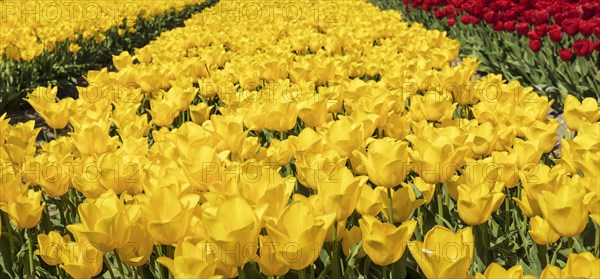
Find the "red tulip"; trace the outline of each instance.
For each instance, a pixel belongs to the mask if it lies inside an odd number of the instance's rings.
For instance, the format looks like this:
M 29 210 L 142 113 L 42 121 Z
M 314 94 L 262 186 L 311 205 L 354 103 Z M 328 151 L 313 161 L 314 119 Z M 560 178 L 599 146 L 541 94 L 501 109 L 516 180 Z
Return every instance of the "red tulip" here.
M 586 3 L 581 6 L 582 12 L 582 18 L 585 19 L 593 18 L 596 13 L 597 6 L 591 3 Z
M 538 33 L 534 30 L 530 31 L 527 34 L 530 40 L 540 40 L 541 38 Z
M 499 21 L 493 24 L 493 30 L 497 31 L 501 31 L 504 30 L 504 24 L 501 22 Z
M 534 52 L 538 52 L 541 48 L 541 41 L 537 40 L 532 40 L 529 44 L 529 48 Z
M 558 27 L 550 29 L 549 34 L 550 39 L 554 42 L 559 42 L 562 40 L 563 34 L 560 28 L 561 27 Z
M 535 27 L 535 31 L 540 37 L 544 37 L 547 34 L 548 30 L 548 26 L 545 24 L 541 24 L 536 26 Z
M 504 27 L 506 31 L 510 32 L 514 32 L 516 30 L 516 26 L 515 21 L 510 20 L 512 21 L 507 21 L 504 23 Z
M 484 18 L 484 21 L 491 24 L 495 23 L 497 20 L 496 15 L 497 14 L 492 11 L 490 11 L 486 13 L 483 18 Z
M 463 24 L 467 24 L 472 23 L 472 16 L 468 15 L 464 15 L 461 17 L 461 21 Z
M 450 26 L 456 25 L 455 24 L 456 22 L 454 18 L 450 18 L 447 20 L 447 24 Z
M 594 27 L 594 26 L 591 21 L 580 21 L 579 30 L 581 34 L 585 36 L 590 36 L 592 33 L 593 35 Z
M 598 42 L 594 42 L 593 45 L 593 49 L 600 52 L 600 41 L 596 41 Z
M 524 22 L 523 22 L 516 24 L 516 29 L 519 34 L 522 35 L 526 35 L 529 30 L 529 24 Z
M 566 62 L 571 60 L 573 56 L 573 53 L 571 49 L 563 49 L 558 52 L 558 54 L 561 60 Z
M 444 12 L 442 10 L 439 10 L 435 11 L 434 15 L 437 19 L 441 19 L 444 18 Z
M 562 21 L 562 28 L 568 35 L 572 36 L 576 35 L 579 31 L 579 19 L 575 18 L 570 18 Z
M 581 56 L 585 56 L 591 53 L 593 50 L 592 42 L 589 40 L 577 40 L 573 43 L 572 47 L 576 55 Z

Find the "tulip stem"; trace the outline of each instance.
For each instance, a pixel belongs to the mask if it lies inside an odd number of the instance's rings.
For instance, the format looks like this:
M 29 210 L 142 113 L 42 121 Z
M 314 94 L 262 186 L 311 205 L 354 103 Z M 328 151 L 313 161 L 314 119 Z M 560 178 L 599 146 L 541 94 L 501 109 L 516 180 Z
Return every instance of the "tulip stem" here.
M 488 253 L 487 248 L 490 244 L 489 237 L 487 222 L 485 222 L 477 226 L 479 227 L 480 235 L 480 239 L 477 241 L 482 245 L 481 248 L 481 253 L 480 258 L 486 267 L 488 264 Z
M 391 188 L 387 188 L 388 204 L 389 222 L 391 224 L 395 223 L 394 222 L 393 215 L 393 203 L 392 190 Z
M 506 194 L 507 196 L 504 201 L 505 203 L 505 219 L 504 228 L 505 234 L 508 234 L 510 223 L 510 206 L 509 202 L 511 201 L 510 194 L 510 190 L 507 189 L 507 193 Z
M 3 218 L 5 222 L 9 239 L 10 255 L 11 263 L 15 262 L 14 261 L 14 255 L 16 255 L 16 253 L 14 251 L 15 249 L 13 232 L 11 223 L 8 218 Z
M 107 266 L 108 272 L 109 272 L 110 278 L 114 279 L 115 277 L 114 273 L 110 264 L 110 262 L 106 254 L 104 256 L 104 260 Z
M 237 268 L 238 270 L 238 279 L 245 279 L 245 274 L 243 268 L 243 266 Z
M 443 211 L 443 200 L 442 194 L 443 196 L 442 190 L 441 183 L 438 187 L 437 196 L 437 206 L 438 214 L 437 225 L 443 226 L 443 220 L 444 216 Z
M 387 266 L 383 266 L 381 267 L 382 277 L 383 279 L 387 279 L 388 277 Z
M 299 279 L 303 279 L 307 278 L 305 269 L 301 269 L 299 270 L 298 271 L 298 277 Z
M 595 225 L 595 246 L 596 252 L 595 250 L 596 256 L 596 258 L 600 258 L 600 226 L 596 224 Z
M 549 261 L 548 251 L 547 250 L 547 246 L 545 245 L 539 245 L 538 243 L 537 247 L 538 253 L 538 258 L 541 264 L 541 268 L 544 269 L 547 265 Z
M 573 250 L 573 246 L 574 242 L 572 237 L 569 237 L 567 240 L 568 248 L 571 253 L 575 252 Z
M 57 276 L 58 274 L 59 279 L 63 279 L 63 276 L 61 270 L 59 266 L 56 266 Z
M 120 258 L 117 251 L 116 250 L 112 252 L 114 253 L 114 254 L 118 264 L 119 271 L 121 275 L 122 276 L 124 277 L 125 276 L 123 266 Z
M 33 240 L 32 238 L 34 234 L 29 235 L 30 231 L 29 232 L 26 228 L 25 230 L 25 234 L 28 235 L 28 247 L 29 265 L 30 271 L 32 275 L 33 278 L 35 278 L 35 265 L 33 259 Z
M 337 221 L 333 223 L 333 228 L 332 249 L 332 256 L 333 274 L 333 278 L 337 278 L 335 279 L 341 278 L 340 264 L 339 255 L 339 251 L 337 237 Z

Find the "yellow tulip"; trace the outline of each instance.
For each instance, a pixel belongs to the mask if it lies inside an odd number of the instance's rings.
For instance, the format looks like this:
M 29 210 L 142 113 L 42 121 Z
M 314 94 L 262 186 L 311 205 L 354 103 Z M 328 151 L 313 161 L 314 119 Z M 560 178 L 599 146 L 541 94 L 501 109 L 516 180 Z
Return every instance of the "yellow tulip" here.
M 318 193 L 325 212 L 335 212 L 335 221 L 342 221 L 349 217 L 354 211 L 362 189 L 368 180 L 366 176 L 355 177 L 348 168 L 344 167 L 334 172 L 328 179 L 318 182 Z
M 137 194 L 142 192 L 143 171 L 145 164 L 142 157 L 128 154 L 123 149 L 119 149 L 113 152 L 108 152 L 101 155 L 98 160 L 99 162 L 98 166 L 100 171 L 98 181 L 105 189 L 112 189 L 116 194 L 120 194 L 124 192 L 131 194 Z
M 116 230 L 126 234 L 118 240 L 117 252 L 121 261 L 125 264 L 132 266 L 140 266 L 144 265 L 148 262 L 153 250 L 154 245 L 153 240 L 145 226 L 140 222 L 134 222 L 127 220 L 131 223 L 126 224 L 122 224 Z M 124 215 L 123 212 L 117 222 L 123 222 Z
M 133 65 L 133 59 L 131 55 L 127 51 L 123 51 L 118 55 L 113 55 L 112 58 L 113 64 L 117 70 L 121 70 L 125 68 L 126 67 Z
M 34 143 L 32 143 L 28 140 L 24 140 L 23 138 L 14 137 L 9 135 L 6 139 L 4 146 L 4 150 L 8 156 L 9 160 L 16 165 L 21 165 L 25 162 L 26 158 L 33 157 L 36 151 L 36 147 Z
M 330 115 L 327 110 L 327 100 L 317 100 L 316 102 L 312 96 L 307 96 L 309 97 L 301 101 L 298 105 L 298 116 L 304 123 L 306 127 L 310 127 L 312 128 L 320 126 L 327 122 L 332 120 Z
M 342 240 L 342 246 L 343 252 L 346 257 L 349 257 L 351 251 L 353 247 L 359 243 L 362 239 L 362 231 L 359 226 L 354 226 L 349 229 L 345 229 L 343 233 Z M 356 257 L 359 258 L 366 256 L 365 250 L 361 247 Z
M 197 206 L 199 199 L 197 195 L 190 194 L 180 198 L 175 195 L 169 188 L 161 188 L 154 192 L 148 201 L 144 206 L 143 209 L 148 221 L 148 230 L 153 239 L 160 244 L 171 245 L 177 243 L 186 232 L 195 206 Z
M 202 102 L 196 105 L 192 105 L 189 107 L 190 111 L 190 114 L 192 121 L 199 125 L 201 125 L 206 121 L 210 119 L 210 113 L 215 105 L 209 107 L 206 103 Z
M 278 171 L 266 165 L 259 164 L 255 161 L 248 161 L 236 166 L 239 175 L 233 179 L 236 185 L 240 195 L 254 208 L 266 205 L 263 217 L 265 221 L 269 219 L 276 219 L 288 203 L 291 194 L 295 185 L 295 179 L 291 176 L 283 178 L 279 175 Z
M 562 270 L 558 267 L 550 264 L 545 267 L 540 276 L 540 279 L 556 279 L 563 278 L 562 274 Z
M 410 133 L 409 117 L 406 115 L 397 114 L 390 112 L 387 119 L 388 120 L 384 126 L 383 129 L 386 135 L 395 139 L 400 140 L 404 140 L 406 136 Z
M 584 229 L 588 221 L 588 212 L 591 201 L 596 193 L 587 193 L 577 185 L 572 185 L 568 184 L 561 187 L 555 192 L 542 191 L 540 195 L 538 195 L 539 205 L 544 217 L 548 222 L 551 228 L 556 232 L 562 236 L 569 237 L 573 237 L 581 233 Z M 568 227 L 563 224 L 570 224 Z
M 561 236 L 553 230 L 545 219 L 539 216 L 533 216 L 530 221 L 530 226 L 529 234 L 536 244 L 541 245 L 546 245 L 551 244 L 557 241 Z
M 435 138 L 431 140 L 414 137 L 407 137 L 413 145 L 413 152 L 409 153 L 409 157 L 415 163 L 413 168 L 426 183 L 433 184 L 447 181 L 452 178 L 453 174 L 463 165 L 464 155 L 469 148 L 468 146 L 455 147 L 450 137 L 444 135 Z
M 177 105 L 173 100 L 166 98 L 160 99 L 151 99 L 150 102 L 151 110 L 148 111 L 152 117 L 153 122 L 158 126 L 163 127 L 170 126 L 178 115 L 179 111 L 177 109 Z
M 548 265 L 542 272 L 540 279 L 569 278 L 600 278 L 600 271 L 597 266 L 600 266 L 600 259 L 596 258 L 591 252 L 584 252 L 579 254 L 573 253 L 569 254 L 566 265 L 562 269 L 553 265 Z
M 570 130 L 577 131 L 583 123 L 593 123 L 597 122 L 600 118 L 600 109 L 598 105 L 597 100 L 593 98 L 586 98 L 581 102 L 575 97 L 572 95 L 567 95 L 564 105 L 564 118 L 567 125 Z
M 390 188 L 400 185 L 404 180 L 410 169 L 408 158 L 408 143 L 404 141 L 396 141 L 389 138 L 373 140 L 368 146 L 367 157 L 356 150 L 351 153 L 355 156 L 360 158 L 365 167 L 371 181 L 376 185 Z
M 336 151 L 343 157 L 350 157 L 353 151 L 364 147 L 365 140 L 363 132 L 363 124 L 359 122 L 355 122 L 349 117 L 340 117 L 338 120 L 331 123 L 328 130 L 323 129 L 322 134 L 325 136 L 330 147 Z
M 83 237 L 87 239 L 98 249 L 105 253 L 109 252 L 118 247 L 119 243 L 116 242 L 119 240 L 114 237 L 118 232 L 115 231 L 115 225 L 118 213 L 123 210 L 123 206 L 114 191 L 109 190 L 105 192 L 97 199 L 88 199 L 78 207 L 78 212 L 81 219 L 81 223 L 72 224 L 67 226 L 68 230 L 75 235 Z
M 283 132 L 290 130 L 295 126 L 297 119 L 298 113 L 296 104 L 276 101 L 277 102 L 271 102 L 264 104 L 256 105 L 255 108 L 248 108 L 244 117 L 244 122 L 250 130 L 259 130 L 266 129 Z
M 413 190 L 410 186 L 404 186 L 396 190 L 391 190 L 392 196 L 393 222 L 403 222 L 410 218 L 413 214 L 414 210 L 424 203 L 424 199 L 416 199 L 416 196 Z M 385 217 L 389 220 L 389 199 L 387 193 L 388 192 L 384 190 L 379 191 L 382 206 L 381 211 Z
M 326 233 L 335 220 L 335 213 L 331 213 L 323 215 L 317 215 L 312 207 L 306 203 L 301 201 L 295 201 L 290 204 L 282 213 L 276 222 L 271 221 L 267 223 L 266 227 L 268 235 L 272 237 L 276 244 L 276 256 L 278 260 L 286 264 L 290 269 L 297 270 L 305 268 L 316 260 L 320 255 Z
M 51 231 L 48 235 L 44 234 L 38 234 L 37 237 L 39 248 L 35 252 L 35 254 L 40 256 L 48 265 L 55 266 L 61 264 L 61 253 L 65 253 L 64 249 L 66 244 L 66 243 L 70 241 L 70 237 L 68 235 L 62 236 L 56 231 Z
M 80 126 L 75 128 L 75 132 L 71 134 L 75 144 L 82 156 L 92 156 L 97 157 L 106 152 L 114 149 L 114 140 L 109 135 L 109 129 L 110 127 L 108 123 L 85 123 Z
M 305 186 L 312 189 L 317 190 L 318 186 L 321 181 L 331 181 L 332 176 L 342 169 L 347 167 L 346 166 L 347 159 L 342 157 L 336 152 L 332 150 L 322 152 L 305 152 L 295 158 L 295 163 L 298 181 Z
M 447 119 L 451 119 L 458 103 L 452 103 L 452 97 L 442 93 L 434 91 L 429 91 L 424 93 L 424 95 L 413 95 L 410 99 L 410 104 L 409 115 L 413 121 L 419 121 L 423 120 L 434 121 L 442 121 Z
M 225 115 L 227 116 L 217 115 L 213 115 L 210 120 L 204 123 L 203 127 L 212 132 L 210 135 L 219 141 L 225 143 L 224 148 L 231 151 L 233 153 L 237 153 L 242 147 L 244 140 L 247 136 L 249 130 L 244 131 L 243 120 L 242 116 Z
M 15 227 L 22 229 L 31 228 L 37 225 L 41 219 L 44 208 L 46 206 L 45 202 L 40 203 L 42 192 L 40 191 L 28 190 L 20 195 L 12 202 L 7 204 L 4 208 L 0 208 L 7 213 L 10 219 L 11 223 L 15 225 Z
M 513 198 L 518 204 L 527 216 L 538 215 L 542 214 L 540 209 L 538 196 L 543 191 L 556 192 L 559 187 L 565 183 L 566 177 L 562 169 L 555 167 L 551 168 L 544 164 L 531 164 L 519 172 L 519 175 L 523 188 L 520 201 L 514 197 Z
M 514 142 L 512 153 L 518 154 L 517 165 L 519 169 L 521 169 L 528 165 L 534 164 L 538 164 L 540 160 L 543 153 L 539 146 L 539 141 L 533 140 L 526 141 L 519 139 L 515 139 L 515 144 Z
M 490 157 L 480 160 L 466 160 L 464 168 L 461 171 L 461 175 L 447 182 L 446 185 L 451 198 L 457 201 L 458 197 L 458 187 L 462 185 L 467 186 L 467 189 L 471 187 L 476 187 L 480 185 L 485 185 L 492 190 L 498 182 L 501 174 L 499 165 L 492 162 Z
M 383 192 L 385 188 L 383 187 L 378 187 L 372 188 L 368 184 L 362 188 L 358 201 L 357 200 L 356 209 L 360 214 L 365 215 L 376 216 L 382 211 L 382 207 L 381 192 Z
M 93 278 L 101 272 L 103 264 L 103 253 L 92 245 L 88 239 L 80 238 L 75 242 L 69 242 L 65 243 L 64 249 L 60 256 L 61 263 L 60 267 L 64 270 L 71 276 L 74 278 Z
M 279 260 L 276 256 L 276 247 L 279 243 L 274 242 L 273 237 L 260 235 L 259 237 L 260 245 L 260 257 L 257 262 L 260 268 L 261 273 L 268 276 L 283 276 L 289 272 L 289 268 L 284 262 Z
M 430 203 L 432 199 L 435 192 L 435 184 L 431 184 L 427 183 L 420 177 L 414 177 L 412 182 L 415 187 L 421 192 L 424 203 L 426 205 Z M 410 187 L 410 185 L 405 183 L 401 184 L 405 187 Z
M 218 262 L 216 258 L 212 257 L 210 249 L 213 248 L 208 242 L 198 242 L 195 246 L 192 242 L 184 241 L 182 243 L 178 244 L 175 250 L 173 259 L 166 257 L 158 257 L 157 262 L 166 267 L 170 271 L 174 278 L 204 278 L 211 279 L 224 278 L 224 276 L 216 275 Z
M 588 252 L 584 252 L 579 254 L 571 253 L 568 258 L 566 264 L 563 269 L 563 271 L 567 276 L 564 277 L 577 278 L 600 278 L 600 269 L 598 268 L 600 265 L 600 259 L 596 258 L 592 253 Z
M 529 125 L 520 129 L 528 140 L 537 140 L 539 143 L 539 147 L 543 153 L 547 153 L 552 151 L 556 144 L 558 139 L 558 135 L 556 131 L 559 127 L 558 120 L 552 119 L 547 122 L 541 121 L 535 121 Z
M 254 210 L 242 197 L 235 197 L 225 201 L 218 206 L 208 206 L 204 208 L 202 219 L 210 240 L 216 244 L 216 253 L 220 261 L 230 266 L 240 267 L 250 260 L 257 260 L 258 238 L 261 228 L 261 219 L 267 205 L 263 204 Z
M 476 127 L 472 130 L 475 135 L 471 149 L 474 154 L 478 156 L 486 156 L 490 154 L 496 146 L 497 138 L 497 131 L 493 125 L 489 122 L 486 122 Z
M 363 249 L 372 261 L 377 264 L 383 266 L 391 264 L 399 260 L 404 253 L 407 244 L 414 232 L 417 222 L 413 220 L 404 222 L 398 227 L 389 223 L 383 223 L 373 216 L 366 215 L 359 220 L 360 228 L 362 233 Z
M 520 265 L 516 265 L 512 267 L 507 270 L 500 265 L 496 263 L 491 263 L 485 270 L 484 274 L 477 273 L 475 277 L 477 279 L 517 279 L 532 278 L 524 274 L 523 267 Z M 533 279 L 538 277 L 532 276 Z
M 292 157 L 292 153 L 293 151 L 291 146 L 291 142 L 288 140 L 281 141 L 276 139 L 271 139 L 270 144 L 265 153 L 259 154 L 259 161 L 263 161 L 269 164 L 274 163 L 279 166 L 283 166 L 287 165 L 290 161 Z
M 427 232 L 423 242 L 417 241 L 409 244 L 409 250 L 426 277 L 429 278 L 467 278 L 467 273 L 473 257 L 473 248 L 474 240 L 472 231 L 470 227 L 462 228 L 455 233 L 444 227 L 436 226 Z
M 74 100 L 68 97 L 59 101 L 60 102 L 37 103 L 32 99 L 25 99 L 40 115 L 45 120 L 49 127 L 56 129 L 62 129 L 66 127 L 69 121 L 70 116 L 70 112 L 69 107 L 73 104 Z
M 180 112 L 186 111 L 190 106 L 191 103 L 197 95 L 198 88 L 191 87 L 183 88 L 178 86 L 174 86 L 169 89 L 168 94 L 169 98 L 174 101 L 177 110 Z
M 491 154 L 492 162 L 498 165 L 500 169 L 498 173 L 500 177 L 499 178 L 504 184 L 505 188 L 512 188 L 517 185 L 519 178 L 517 166 L 517 159 L 518 155 L 514 153 L 502 152 L 492 152 Z
M 294 148 L 294 154 L 298 157 L 307 152 L 320 153 L 327 150 L 327 146 L 325 137 L 314 130 L 310 128 L 305 128 L 300 132 L 298 136 L 290 136 L 288 138 L 291 142 Z
M 180 160 L 179 165 L 182 166 L 189 181 L 193 186 L 200 190 L 205 190 L 208 185 L 213 182 L 222 181 L 222 177 L 223 167 L 222 160 L 214 148 L 207 146 L 199 146 L 193 154 L 187 154 L 182 158 Z
M 0 178 L 2 182 L 2 189 L 0 192 L 0 209 L 4 210 L 3 206 L 14 203 L 17 198 L 24 194 L 27 190 L 27 185 L 23 183 L 22 176 L 18 171 L 18 168 L 14 167 L 10 161 L 6 162 L 0 158 Z M 23 175 L 27 182 L 27 177 L 24 171 Z M 31 170 L 30 169 L 23 167 L 27 170 Z
M 473 185 L 461 184 L 458 188 L 458 194 L 457 209 L 460 217 L 467 225 L 478 225 L 487 222 L 493 212 L 495 212 L 500 206 L 504 200 L 505 196 L 502 192 L 503 185 L 500 181 L 494 184 L 483 184 Z

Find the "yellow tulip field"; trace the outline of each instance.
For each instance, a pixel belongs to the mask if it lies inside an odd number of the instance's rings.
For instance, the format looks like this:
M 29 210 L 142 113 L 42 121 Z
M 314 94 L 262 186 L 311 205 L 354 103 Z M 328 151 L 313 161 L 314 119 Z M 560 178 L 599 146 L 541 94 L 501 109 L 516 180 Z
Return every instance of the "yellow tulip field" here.
M 548 116 L 555 101 L 518 82 L 496 74 L 476 75 L 480 63 L 473 57 L 459 57 L 460 44 L 440 32 L 404 22 L 399 11 L 383 11 L 366 1 L 253 1 L 221 0 L 143 47 L 113 56 L 112 65 L 85 74 L 86 85 L 77 87 L 77 97 L 58 97 L 58 86 L 40 86 L 24 98 L 49 127 L 43 131 L 35 121 L 19 122 L 0 115 L 0 278 L 401 278 L 600 278 L 600 110 L 597 99 L 566 96 L 563 120 Z M 48 27 L 48 41 L 55 41 L 89 27 L 89 36 L 99 38 L 112 23 L 110 13 L 96 29 L 79 23 Z M 26 35 L 1 42 L 16 45 L 24 60 L 40 51 Z M 163 8 L 141 0 L 148 14 Z M 172 7 L 180 7 L 189 1 L 173 1 Z

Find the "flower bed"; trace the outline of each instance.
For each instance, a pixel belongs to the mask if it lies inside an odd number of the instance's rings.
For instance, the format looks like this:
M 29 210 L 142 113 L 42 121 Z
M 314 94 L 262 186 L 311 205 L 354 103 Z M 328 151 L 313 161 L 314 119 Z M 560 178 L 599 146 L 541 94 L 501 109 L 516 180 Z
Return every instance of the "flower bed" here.
M 517 79 L 526 84 L 535 87 L 537 91 L 549 96 L 556 101 L 556 105 L 562 105 L 567 94 L 572 94 L 581 100 L 586 97 L 592 97 L 598 100 L 600 96 L 600 64 L 597 63 L 600 52 L 600 7 L 597 1 L 580 0 L 574 1 L 513 1 L 495 0 L 486 2 L 465 0 L 453 1 L 435 0 L 370 1 L 383 8 L 403 10 L 403 18 L 411 22 L 422 23 L 427 27 L 447 31 L 449 36 L 460 41 L 462 45 L 461 51 L 465 56 L 474 55 L 482 62 L 482 71 L 501 73 L 511 80 Z
M 362 1 L 260 3 L 223 1 L 186 21 L 186 26 L 169 31 L 132 55 L 126 52 L 113 57 L 116 73 L 105 69 L 87 72 L 88 86 L 78 88 L 79 98 L 56 99 L 56 87 L 38 87 L 26 99 L 57 133 L 38 147 L 33 122 L 12 125 L 0 118 L 0 158 L 5 182 L 0 197 L 3 273 L 17 277 L 33 274 L 83 278 L 101 275 L 105 277 L 188 278 L 264 278 L 268 276 L 354 278 L 420 278 L 597 277 L 600 211 L 599 166 L 600 111 L 594 99 L 565 98 L 566 138 L 557 139 L 558 122 L 546 117 L 553 101 L 518 83 L 493 74 L 473 80 L 480 63 L 470 57 L 453 67 L 460 45 L 438 31 L 404 23 L 396 11 L 383 11 Z M 558 140 L 563 144 L 560 159 L 552 152 Z
M 39 86 L 51 85 L 60 87 L 62 96 L 75 89 L 75 85 L 81 82 L 77 79 L 87 71 L 107 66 L 111 62 L 111 55 L 125 51 L 130 51 L 143 46 L 156 37 L 163 31 L 182 25 L 183 21 L 202 9 L 215 3 L 217 1 L 187 1 L 106 2 L 82 1 L 55 2 L 51 1 L 0 1 L 2 31 L 0 39 L 0 52 L 2 59 L 0 66 L 0 113 L 19 109 L 23 105 L 22 98 Z

